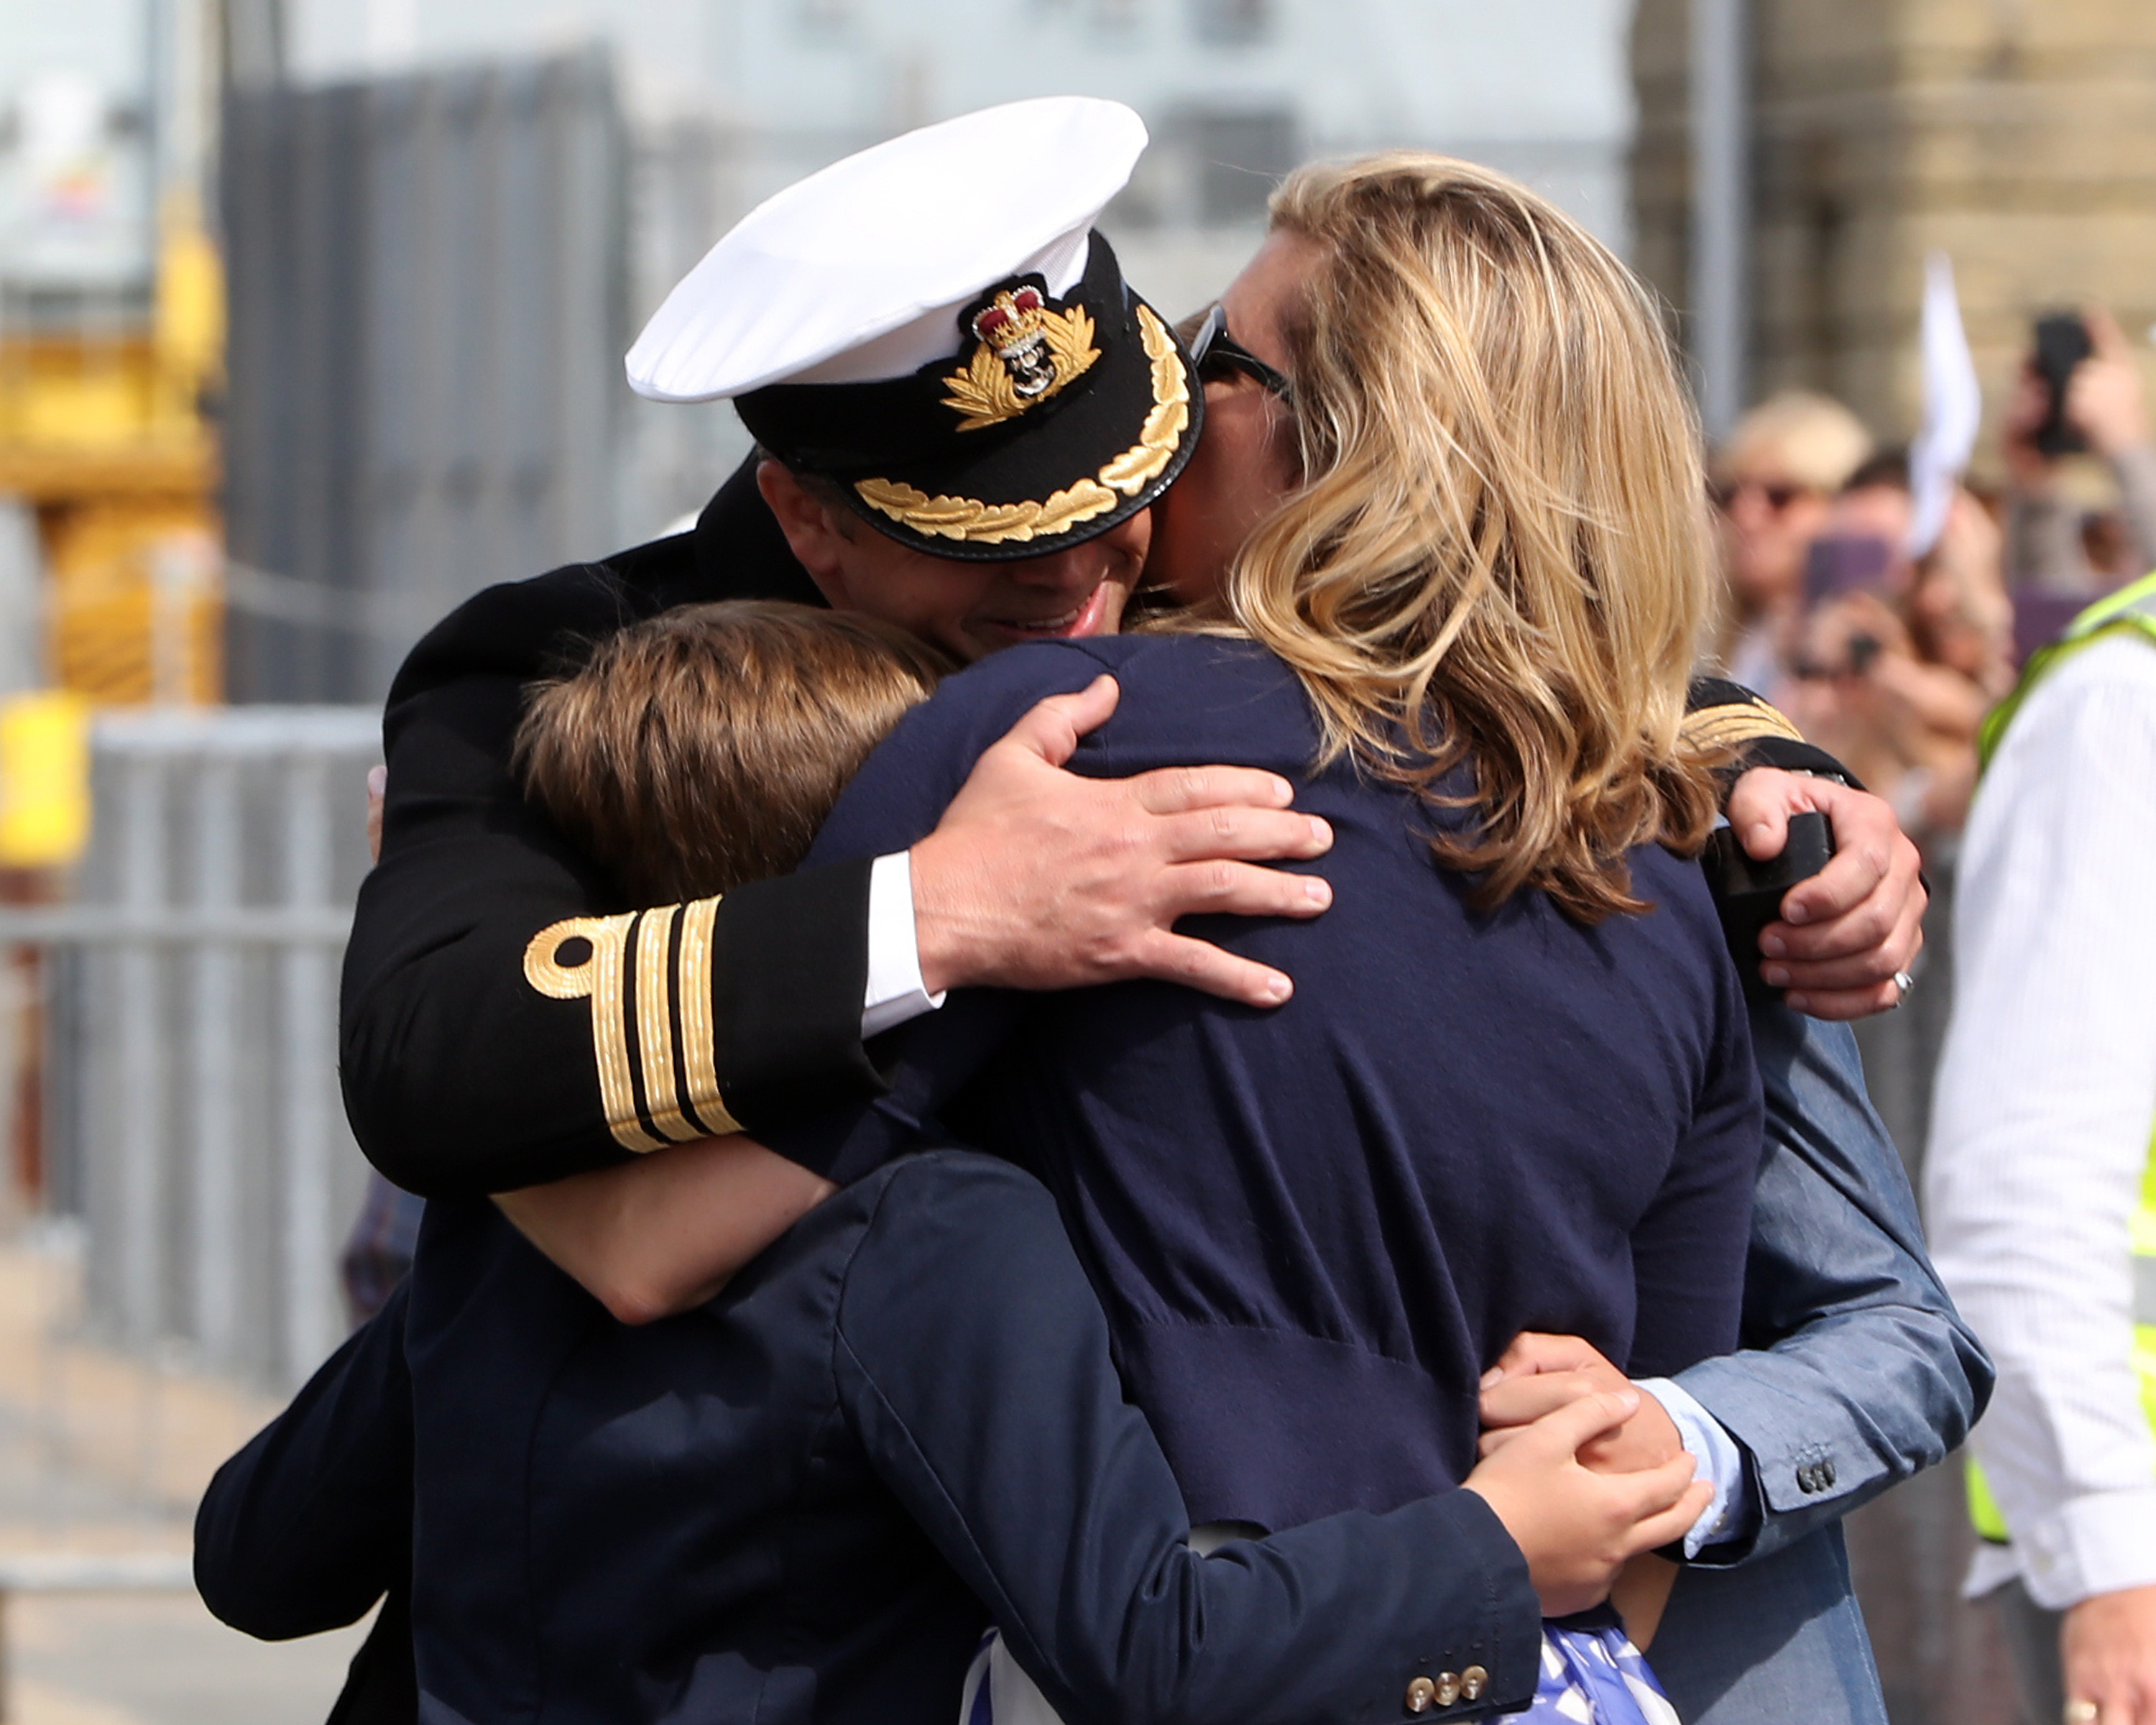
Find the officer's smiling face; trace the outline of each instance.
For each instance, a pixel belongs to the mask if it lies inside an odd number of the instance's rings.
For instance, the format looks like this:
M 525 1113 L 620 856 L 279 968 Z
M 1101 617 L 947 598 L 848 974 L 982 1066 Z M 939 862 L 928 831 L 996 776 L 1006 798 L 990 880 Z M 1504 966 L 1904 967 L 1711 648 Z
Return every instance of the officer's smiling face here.
M 1291 409 L 1249 372 L 1223 367 L 1204 383 L 1206 407 L 1203 435 L 1183 474 L 1153 507 L 1154 527 L 1147 573 L 1188 604 L 1212 598 L 1245 538 L 1273 511 L 1298 481 L 1298 456 Z M 1286 322 L 1307 280 L 1312 262 L 1312 243 L 1291 234 L 1272 234 L 1220 298 L 1229 331 L 1236 342 L 1282 374 L 1292 375 Z
M 759 485 L 797 557 L 833 607 L 882 617 L 967 663 L 1027 640 L 1084 638 L 1116 633 L 1147 556 L 1152 530 L 1147 511 L 1076 546 L 1043 557 L 986 562 L 940 558 L 904 547 L 865 524 L 839 504 L 815 492 L 774 461 L 766 461 L 759 470 Z

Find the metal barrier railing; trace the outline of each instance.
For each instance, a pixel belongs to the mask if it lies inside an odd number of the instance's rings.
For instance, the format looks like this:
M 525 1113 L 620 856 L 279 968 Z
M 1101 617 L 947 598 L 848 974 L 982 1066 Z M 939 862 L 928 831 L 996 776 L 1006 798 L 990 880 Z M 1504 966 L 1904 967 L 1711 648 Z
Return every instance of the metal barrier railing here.
M 181 1342 L 206 1366 L 271 1384 L 295 1384 L 329 1351 L 343 1330 L 334 1261 L 339 1235 L 358 1204 L 364 1168 L 346 1129 L 336 1082 L 337 960 L 366 857 L 364 773 L 379 757 L 378 719 L 365 708 L 244 708 L 107 714 L 92 728 L 93 839 L 74 903 L 0 911 L 0 940 L 47 948 L 49 1143 L 59 1207 L 80 1212 L 86 1228 L 87 1317 L 98 1331 L 138 1352 Z

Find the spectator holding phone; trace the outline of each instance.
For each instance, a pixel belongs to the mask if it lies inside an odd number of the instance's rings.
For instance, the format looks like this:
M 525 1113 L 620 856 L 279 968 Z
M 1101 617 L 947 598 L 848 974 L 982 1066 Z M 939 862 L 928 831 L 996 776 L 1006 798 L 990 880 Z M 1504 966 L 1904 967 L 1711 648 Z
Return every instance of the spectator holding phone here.
M 2009 476 L 2008 571 L 2016 590 L 2085 601 L 2156 567 L 2156 454 L 2140 372 L 2130 341 L 2109 311 L 2095 308 L 2043 319 L 2007 411 L 2004 443 Z M 2075 498 L 2065 470 L 2066 457 L 2084 450 L 2102 460 L 2118 489 L 2118 511 L 2086 511 Z
M 1938 543 L 1920 561 L 1907 554 L 1912 511 L 1905 458 L 1897 452 L 1867 460 L 1831 506 L 1807 554 L 1794 666 L 1798 680 L 1789 711 L 1810 738 L 1833 748 L 1868 785 L 1888 798 L 1919 844 L 1933 847 L 1959 830 L 1975 783 L 1977 732 L 1985 711 L 2010 688 L 2010 608 L 2001 577 L 2001 533 L 1982 504 L 1967 490 L 1957 490 Z
M 1711 654 L 1733 680 L 1782 705 L 1795 636 L 1804 608 L 1804 578 L 1809 547 L 1822 528 L 1835 498 L 1871 450 L 1870 436 L 1850 411 L 1822 395 L 1791 390 L 1778 394 L 1741 418 L 1715 463 L 1714 487 L 1725 579 L 1724 599 Z

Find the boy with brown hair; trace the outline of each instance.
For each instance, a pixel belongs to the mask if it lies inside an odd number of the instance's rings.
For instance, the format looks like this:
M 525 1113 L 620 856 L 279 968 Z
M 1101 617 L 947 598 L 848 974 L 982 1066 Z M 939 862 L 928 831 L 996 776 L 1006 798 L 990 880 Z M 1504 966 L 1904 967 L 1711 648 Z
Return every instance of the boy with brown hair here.
M 711 896 L 795 868 L 847 783 L 906 710 L 928 697 L 952 663 L 913 635 L 877 618 L 772 601 L 733 601 L 684 607 L 657 615 L 603 639 L 578 669 L 531 686 L 512 758 L 527 793 L 583 851 L 607 866 L 634 906 L 656 906 Z

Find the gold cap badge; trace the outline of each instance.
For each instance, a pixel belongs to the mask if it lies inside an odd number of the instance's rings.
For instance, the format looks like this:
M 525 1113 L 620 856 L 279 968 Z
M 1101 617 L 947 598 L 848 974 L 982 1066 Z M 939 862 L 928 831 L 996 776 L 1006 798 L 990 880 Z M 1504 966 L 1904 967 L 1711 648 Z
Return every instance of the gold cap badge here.
M 942 403 L 961 414 L 960 432 L 982 429 L 1016 418 L 1038 402 L 1050 398 L 1088 370 L 1101 357 L 1094 341 L 1094 321 L 1081 305 L 1057 309 L 1033 285 L 1000 290 L 971 318 L 968 326 L 976 341 L 964 367 L 942 380 L 951 392 Z

